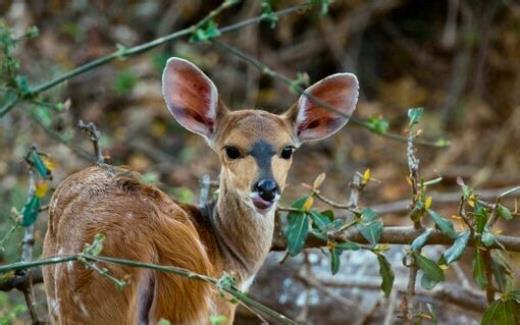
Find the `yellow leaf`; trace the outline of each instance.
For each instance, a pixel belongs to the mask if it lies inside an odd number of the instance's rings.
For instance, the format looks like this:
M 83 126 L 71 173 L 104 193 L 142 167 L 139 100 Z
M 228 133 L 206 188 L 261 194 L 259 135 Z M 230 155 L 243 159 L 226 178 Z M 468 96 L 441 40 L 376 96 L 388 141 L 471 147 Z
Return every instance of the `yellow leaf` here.
M 327 242 L 327 248 L 332 249 L 334 249 L 336 247 L 336 243 L 329 240 Z
M 428 196 L 425 201 L 425 209 L 430 209 L 430 208 L 432 204 L 432 197 L 430 196 Z
M 468 204 L 473 208 L 474 208 L 476 201 L 476 196 L 473 194 L 472 193 L 468 200 Z
M 53 160 L 51 158 L 47 157 L 43 156 L 45 157 L 42 157 L 42 160 L 47 169 L 51 171 L 55 169 L 57 167 L 57 163 Z
M 306 200 L 304 204 L 303 205 L 303 209 L 306 213 L 307 212 L 311 209 L 314 202 L 314 198 L 311 196 L 309 196 Z
M 314 181 L 313 185 L 313 189 L 314 191 L 318 189 L 322 184 L 326 177 L 326 174 L 324 173 L 322 173 L 318 175 Z
M 460 216 L 456 215 L 452 215 L 451 218 L 455 220 L 461 220 L 464 219 Z
M 362 181 L 363 184 L 367 184 L 369 181 L 371 177 L 371 172 L 370 168 L 368 168 L 364 171 Z
M 439 267 L 440 268 L 443 270 L 446 270 L 450 267 L 448 265 L 444 264 L 440 264 Z
M 40 181 L 36 183 L 35 188 L 35 195 L 39 198 L 43 198 L 47 192 L 49 187 L 48 183 L 44 181 Z

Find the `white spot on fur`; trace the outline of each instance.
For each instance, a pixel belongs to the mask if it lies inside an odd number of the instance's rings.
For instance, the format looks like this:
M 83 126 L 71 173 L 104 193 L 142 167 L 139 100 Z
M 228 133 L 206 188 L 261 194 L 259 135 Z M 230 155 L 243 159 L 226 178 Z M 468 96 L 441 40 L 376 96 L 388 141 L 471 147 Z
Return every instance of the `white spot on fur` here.
M 256 274 L 254 274 L 243 282 L 240 287 L 241 291 L 245 291 L 244 292 L 248 291 L 251 285 L 253 284 Z

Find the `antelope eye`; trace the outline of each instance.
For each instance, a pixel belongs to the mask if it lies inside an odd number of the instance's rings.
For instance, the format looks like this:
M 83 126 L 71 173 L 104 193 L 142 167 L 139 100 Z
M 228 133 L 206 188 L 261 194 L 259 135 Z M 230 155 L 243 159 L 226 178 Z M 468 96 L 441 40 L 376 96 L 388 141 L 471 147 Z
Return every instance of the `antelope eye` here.
M 241 156 L 240 150 L 236 147 L 232 146 L 226 146 L 225 149 L 226 154 L 229 159 L 234 160 L 240 158 Z
M 294 147 L 290 146 L 287 146 L 283 148 L 281 152 L 281 158 L 286 159 L 290 159 L 294 150 Z

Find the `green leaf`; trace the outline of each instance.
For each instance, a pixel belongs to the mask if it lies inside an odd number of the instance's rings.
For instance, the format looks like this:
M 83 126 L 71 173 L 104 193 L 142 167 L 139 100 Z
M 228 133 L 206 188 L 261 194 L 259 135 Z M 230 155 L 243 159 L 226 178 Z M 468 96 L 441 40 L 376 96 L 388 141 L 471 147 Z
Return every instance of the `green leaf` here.
M 417 124 L 421 118 L 423 114 L 424 108 L 420 107 L 418 108 L 411 108 L 408 110 L 409 126 L 411 126 Z
M 300 253 L 304 246 L 307 237 L 309 232 L 309 219 L 306 213 L 302 212 L 289 212 L 287 218 L 288 222 L 287 235 L 287 244 L 289 253 L 291 256 L 295 256 Z
M 324 231 L 326 231 L 327 227 L 327 226 L 331 224 L 331 221 L 328 216 L 322 214 L 317 211 L 313 210 L 309 211 L 314 226 L 315 224 L 319 230 L 323 232 Z
M 509 292 L 509 294 L 513 300 L 514 300 L 520 303 L 520 290 L 513 290 Z
M 377 134 L 385 134 L 388 132 L 389 126 L 389 122 L 388 120 L 381 117 L 370 117 L 364 124 L 364 126 L 373 132 Z
M 269 23 L 271 28 L 275 28 L 278 21 L 278 16 L 273 12 L 272 7 L 269 0 L 263 0 L 261 4 L 261 19 Z
M 369 223 L 377 219 L 378 217 L 378 215 L 373 209 L 369 208 L 364 208 L 362 211 L 361 215 L 361 219 L 363 223 Z
M 369 223 L 362 223 L 357 225 L 357 227 L 363 237 L 373 246 L 374 246 L 379 242 L 380 238 L 383 228 L 383 223 L 380 221 L 373 221 Z
M 457 238 L 457 234 L 454 229 L 453 223 L 436 212 L 432 210 L 428 210 L 428 212 L 433 221 L 442 233 L 446 234 L 448 236 L 453 239 Z
M 469 229 L 468 229 L 458 235 L 457 239 L 456 239 L 451 247 L 446 250 L 443 254 L 443 256 L 447 264 L 457 261 L 462 255 L 466 247 L 470 237 L 471 233 Z
M 433 281 L 439 282 L 444 280 L 444 274 L 442 269 L 433 261 L 420 254 L 416 253 L 413 253 L 415 258 L 415 260 L 418 266 L 428 277 L 430 279 Z
M 421 277 L 420 283 L 423 288 L 427 290 L 430 290 L 434 288 L 440 281 L 436 281 L 431 279 L 426 273 L 423 273 Z
M 167 320 L 163 318 L 161 318 L 157 324 L 158 325 L 171 325 L 170 321 Z
M 344 241 L 346 242 L 336 243 L 335 248 L 338 250 L 359 250 L 361 247 L 356 243 L 348 241 Z
M 433 229 L 431 228 L 427 228 L 423 233 L 416 238 L 414 240 L 411 244 L 411 247 L 412 251 L 418 252 L 427 242 L 428 240 L 431 236 L 433 232 Z
M 331 260 L 331 271 L 332 275 L 334 275 L 339 271 L 340 265 L 340 258 L 342 251 L 341 249 L 331 248 L 329 249 Z
M 194 32 L 190 38 L 190 42 L 206 42 L 221 35 L 219 28 L 218 30 L 218 25 L 212 20 L 211 20 L 207 22 L 202 26 L 194 31 Z
M 379 265 L 379 271 L 380 275 L 382 278 L 381 289 L 385 294 L 386 298 L 390 295 L 393 285 L 395 276 L 390 264 L 387 260 L 385 256 L 381 254 L 377 254 L 377 257 Z
M 501 204 L 498 204 L 497 207 L 497 212 L 498 216 L 505 220 L 511 220 L 512 218 L 512 214 L 510 210 L 506 207 Z
M 476 228 L 476 232 L 481 233 L 482 233 L 484 229 L 488 219 L 488 211 L 482 204 L 477 201 L 475 204 L 474 210 L 474 214 L 476 223 L 475 222 Z
M 481 323 L 483 325 L 516 325 L 520 323 L 520 305 L 516 302 L 512 300 L 508 299 L 504 300 L 503 299 L 499 299 L 490 304 L 484 313 Z
M 31 197 L 29 197 L 24 206 L 22 210 L 22 216 L 21 225 L 25 227 L 32 225 L 36 220 L 39 214 L 39 210 L 41 205 L 40 197 L 39 199 L 34 193 Z
M 495 242 L 495 235 L 488 230 L 489 229 L 484 229 L 484 231 L 481 237 L 481 242 L 487 247 L 491 247 Z
M 485 272 L 485 262 L 481 252 L 480 249 L 476 248 L 475 251 L 475 256 L 473 262 L 473 276 L 476 282 L 482 289 L 486 287 L 487 283 L 487 280 Z
M 48 178 L 51 174 L 51 172 L 47 167 L 41 158 L 40 154 L 35 150 L 32 150 L 29 159 L 32 164 L 40 176 L 44 178 Z

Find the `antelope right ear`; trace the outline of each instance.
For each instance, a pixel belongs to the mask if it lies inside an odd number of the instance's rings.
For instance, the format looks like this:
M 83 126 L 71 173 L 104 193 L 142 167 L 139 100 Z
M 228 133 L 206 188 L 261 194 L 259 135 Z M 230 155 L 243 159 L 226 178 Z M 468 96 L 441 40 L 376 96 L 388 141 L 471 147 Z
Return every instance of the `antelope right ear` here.
M 285 115 L 289 120 L 292 125 L 294 134 L 299 142 L 319 140 L 327 137 L 333 134 L 346 124 L 356 107 L 359 92 L 358 87 L 358 81 L 355 75 L 350 73 L 337 73 L 321 80 L 306 89 L 297 102 Z
M 219 106 L 217 89 L 209 77 L 202 72 L 199 68 L 189 61 L 176 57 L 172 57 L 167 62 L 163 72 L 162 81 L 162 90 L 168 109 L 177 121 L 185 128 L 204 137 L 209 142 L 215 134 Z

